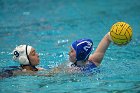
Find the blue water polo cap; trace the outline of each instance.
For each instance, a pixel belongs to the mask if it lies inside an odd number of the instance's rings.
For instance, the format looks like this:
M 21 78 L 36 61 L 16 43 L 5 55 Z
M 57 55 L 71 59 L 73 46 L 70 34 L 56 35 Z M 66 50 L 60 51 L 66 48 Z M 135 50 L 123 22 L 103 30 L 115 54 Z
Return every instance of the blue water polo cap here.
M 87 59 L 91 52 L 93 47 L 93 43 L 91 39 L 80 39 L 75 41 L 74 41 L 71 46 L 72 46 L 72 47 L 76 52 L 76 61 L 85 60 Z

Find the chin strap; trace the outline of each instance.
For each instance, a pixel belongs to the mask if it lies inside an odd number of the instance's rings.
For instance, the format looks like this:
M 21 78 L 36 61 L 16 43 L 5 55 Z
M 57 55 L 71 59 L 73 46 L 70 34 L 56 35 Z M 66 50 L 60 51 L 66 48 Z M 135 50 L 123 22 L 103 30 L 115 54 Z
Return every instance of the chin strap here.
M 30 63 L 29 57 L 27 51 L 28 44 L 27 46 L 26 44 L 26 55 L 29 62 L 29 64 L 27 64 L 32 66 L 31 61 Z
M 77 65 L 77 61 L 74 63 L 73 63 L 76 67 Z

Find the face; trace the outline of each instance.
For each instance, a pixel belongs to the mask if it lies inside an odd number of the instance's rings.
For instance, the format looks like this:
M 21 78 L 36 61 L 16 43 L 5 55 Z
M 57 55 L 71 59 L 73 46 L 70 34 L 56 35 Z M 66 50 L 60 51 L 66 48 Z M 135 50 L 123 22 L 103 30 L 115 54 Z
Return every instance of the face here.
M 69 61 L 74 62 L 72 63 L 76 62 L 76 51 L 71 47 L 70 46 L 69 57 Z
M 32 48 L 30 53 L 29 56 L 30 61 L 33 66 L 35 66 L 39 64 L 39 56 L 36 52 L 34 48 Z

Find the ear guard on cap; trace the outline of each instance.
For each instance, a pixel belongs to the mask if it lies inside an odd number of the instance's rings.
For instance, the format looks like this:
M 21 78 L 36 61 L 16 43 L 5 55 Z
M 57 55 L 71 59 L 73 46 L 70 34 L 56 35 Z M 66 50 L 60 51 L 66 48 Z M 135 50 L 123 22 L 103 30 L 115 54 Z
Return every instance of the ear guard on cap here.
M 76 52 L 76 57 L 77 61 L 84 60 L 86 60 L 90 54 L 92 50 L 93 44 L 92 40 L 90 39 L 82 39 L 78 40 L 72 43 L 72 46 Z
M 77 58 L 79 59 L 83 59 L 85 54 L 84 51 L 81 51 L 81 52 L 77 54 Z
M 29 63 L 28 57 L 27 57 L 29 54 L 30 52 L 32 47 L 31 46 L 27 46 L 27 45 L 20 45 L 20 46 L 18 46 L 13 50 L 13 60 L 20 63 L 20 64 L 22 64 L 22 65 L 28 65 Z M 27 48 L 29 48 L 27 49 Z M 28 50 L 28 51 L 27 51 Z

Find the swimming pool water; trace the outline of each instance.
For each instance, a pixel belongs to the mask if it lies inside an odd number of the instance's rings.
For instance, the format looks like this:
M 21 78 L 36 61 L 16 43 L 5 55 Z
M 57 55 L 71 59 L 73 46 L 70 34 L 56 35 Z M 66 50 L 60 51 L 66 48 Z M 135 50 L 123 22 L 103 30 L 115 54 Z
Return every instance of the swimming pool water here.
M 111 25 L 119 21 L 124 21 L 128 23 L 132 26 L 133 30 L 133 39 L 127 46 L 119 47 L 115 45 L 111 44 L 107 51 L 105 56 L 100 67 L 99 66 L 100 72 L 93 75 L 73 74 L 62 73 L 58 74 L 53 77 L 22 76 L 12 77 L 0 80 L 0 93 L 64 93 L 92 93 L 90 92 L 99 93 L 140 93 L 140 40 L 140 35 L 139 31 L 140 27 L 140 14 L 139 10 L 140 6 L 139 0 L 125 0 L 121 1 L 115 0 L 68 0 L 17 0 L 0 0 L 0 67 L 15 65 L 19 65 L 12 61 L 11 53 L 15 46 L 21 44 L 27 44 L 31 45 L 36 49 L 40 56 L 41 61 L 40 66 L 45 67 L 49 66 L 51 67 L 55 67 L 60 64 L 68 61 L 68 53 L 71 42 L 77 39 L 84 38 L 91 38 L 94 43 L 94 47 L 95 49 L 102 38 L 110 29 Z

